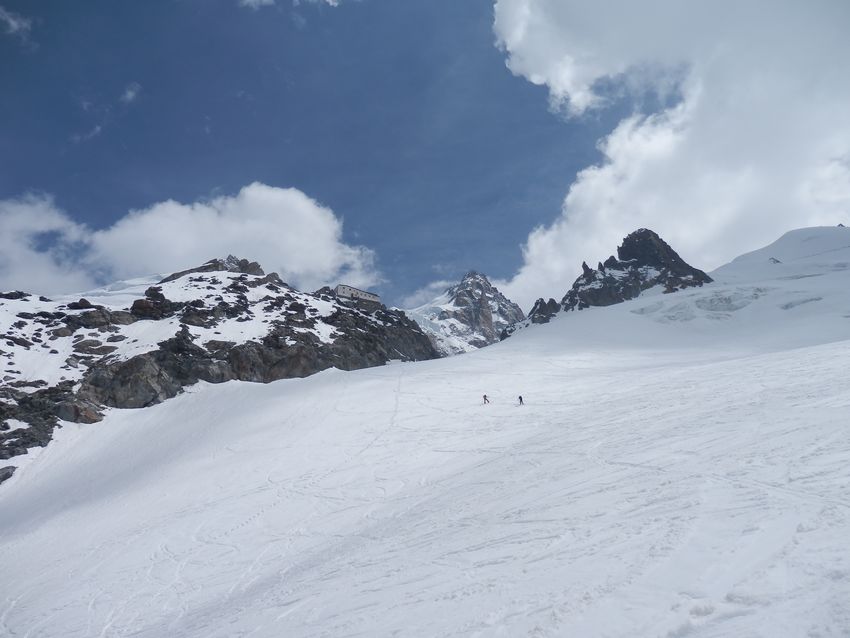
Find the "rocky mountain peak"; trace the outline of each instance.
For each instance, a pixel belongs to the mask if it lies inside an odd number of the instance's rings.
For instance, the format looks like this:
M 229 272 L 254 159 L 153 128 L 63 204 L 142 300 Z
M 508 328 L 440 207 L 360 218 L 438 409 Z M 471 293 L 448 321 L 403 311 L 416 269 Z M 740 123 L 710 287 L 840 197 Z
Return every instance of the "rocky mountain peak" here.
M 700 276 L 704 283 L 711 282 L 710 278 L 702 272 L 689 266 L 660 236 L 651 230 L 645 228 L 634 231 L 627 236 L 617 250 L 619 261 L 624 262 L 633 262 L 637 265 L 653 267 L 659 270 L 666 270 L 675 275 L 687 276 L 694 275 Z M 609 261 L 614 259 L 612 255 Z
M 655 232 L 645 228 L 631 232 L 617 249 L 617 259 L 612 255 L 594 269 L 583 263 L 581 274 L 561 301 L 561 307 L 565 310 L 580 310 L 595 306 L 608 306 L 639 296 L 644 290 L 663 285 L 663 292 L 670 293 L 684 288 L 703 285 L 712 281 L 704 272 L 690 266 Z
M 497 342 L 503 329 L 525 318 L 521 308 L 506 297 L 494 286 L 485 275 L 476 271 L 469 271 L 458 284 L 450 287 L 440 296 L 429 303 L 408 312 L 429 336 L 437 349 L 447 355 L 471 351 Z
M 562 311 L 582 310 L 587 308 L 613 305 L 636 297 L 648 289 L 661 286 L 664 293 L 671 293 L 684 288 L 700 286 L 713 280 L 705 273 L 689 265 L 654 231 L 642 227 L 626 236 L 617 250 L 617 257 L 612 255 L 594 269 L 585 262 L 581 264 L 582 272 L 559 304 L 553 299 L 538 299 L 528 317 L 528 321 L 506 328 L 501 338 L 509 337 L 515 330 L 531 323 L 546 323 Z
M 461 280 L 461 285 L 466 284 L 471 284 L 477 282 L 488 286 L 492 285 L 486 275 L 476 272 L 478 271 L 471 270 L 465 274 Z
M 463 277 L 459 283 L 451 287 L 446 291 L 451 299 L 466 297 L 473 299 L 480 299 L 484 296 L 489 294 L 493 295 L 500 294 L 485 275 L 478 273 L 474 271 L 470 271 Z

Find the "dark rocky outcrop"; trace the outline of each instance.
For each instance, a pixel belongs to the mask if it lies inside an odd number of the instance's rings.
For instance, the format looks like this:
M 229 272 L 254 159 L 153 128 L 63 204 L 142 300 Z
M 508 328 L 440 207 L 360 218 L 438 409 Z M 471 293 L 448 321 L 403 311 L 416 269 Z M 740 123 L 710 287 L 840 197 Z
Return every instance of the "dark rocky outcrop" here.
M 14 473 L 17 468 L 14 466 L 6 466 L 4 467 L 0 467 L 0 483 L 1 483 L 10 478 Z
M 79 310 L 90 309 L 94 307 L 89 301 L 82 297 L 79 301 L 75 302 L 71 302 L 67 304 L 67 308 L 71 310 Z
M 502 333 L 502 340 L 517 330 L 533 323 L 548 323 L 558 312 L 580 310 L 588 308 L 609 306 L 637 297 L 644 291 L 660 285 L 665 293 L 671 293 L 685 288 L 700 286 L 713 280 L 705 273 L 689 265 L 665 242 L 654 232 L 648 229 L 640 229 L 628 235 L 617 250 L 617 257 L 611 256 L 594 269 L 583 262 L 581 274 L 558 304 L 553 298 L 546 302 L 541 298 L 537 300 L 529 315 L 529 320 L 509 327 Z
M 61 317 L 57 317 L 73 332 L 80 328 L 87 329 L 101 329 L 115 325 L 129 325 L 138 319 L 129 312 L 123 311 L 112 311 L 102 307 L 98 308 L 77 314 L 72 314 Z
M 540 324 L 547 323 L 562 309 L 560 304 L 552 298 L 547 301 L 540 297 L 534 304 L 525 321 L 515 323 L 504 328 L 500 335 L 500 340 L 506 339 L 517 330 L 532 324 Z
M 139 319 L 160 320 L 173 315 L 184 307 L 185 303 L 173 302 L 164 297 L 161 287 L 155 286 L 151 286 L 145 292 L 145 298 L 136 300 L 131 304 L 130 313 L 134 318 Z
M 223 362 L 217 360 L 203 348 L 194 344 L 186 326 L 182 330 L 172 338 L 160 343 L 157 350 L 141 354 L 124 361 L 108 362 L 93 366 L 84 379 L 78 394 L 93 403 L 112 407 L 129 408 L 141 408 L 159 403 L 180 393 L 184 387 L 202 380 L 217 384 L 235 378 L 227 369 Z
M 547 301 L 540 297 L 535 303 L 532 309 L 529 313 L 528 318 L 532 324 L 547 323 L 561 310 L 560 304 L 551 298 Z
M 124 361 L 108 362 L 93 366 L 84 379 L 78 394 L 89 402 L 117 408 L 137 408 L 150 406 L 176 396 L 185 387 L 201 381 L 217 383 L 233 380 L 266 383 L 285 378 L 303 377 L 331 367 L 348 370 L 381 365 L 392 359 L 421 360 L 436 358 L 438 354 L 422 331 L 401 312 L 384 309 L 378 311 L 377 322 L 370 320 L 362 313 L 340 309 L 325 321 L 340 331 L 333 343 L 322 343 L 311 333 L 301 330 L 313 326 L 316 320 L 307 316 L 304 305 L 277 323 L 262 340 L 243 343 L 211 341 L 204 347 L 197 345 L 186 326 L 174 337 L 159 344 L 159 348 Z
M 9 459 L 15 456 L 26 453 L 28 448 L 45 446 L 52 438 L 52 434 L 60 419 L 84 423 L 92 423 L 100 420 L 102 416 L 99 407 L 73 392 L 73 382 L 61 382 L 55 386 L 28 392 L 18 388 L 15 384 L 6 384 L 0 387 L 0 460 Z M 26 426 L 13 429 L 9 427 L 9 419 L 21 422 Z M 0 482 L 11 476 L 11 471 L 4 478 L 0 477 Z
M 595 306 L 607 306 L 637 297 L 643 291 L 656 286 L 663 286 L 664 292 L 668 293 L 689 287 L 700 286 L 713 280 L 703 272 L 690 266 L 665 242 L 653 230 L 639 229 L 626 237 L 617 251 L 618 257 L 611 256 L 595 269 L 589 268 L 586 263 L 582 264 L 582 273 L 561 301 L 564 311 L 579 310 Z

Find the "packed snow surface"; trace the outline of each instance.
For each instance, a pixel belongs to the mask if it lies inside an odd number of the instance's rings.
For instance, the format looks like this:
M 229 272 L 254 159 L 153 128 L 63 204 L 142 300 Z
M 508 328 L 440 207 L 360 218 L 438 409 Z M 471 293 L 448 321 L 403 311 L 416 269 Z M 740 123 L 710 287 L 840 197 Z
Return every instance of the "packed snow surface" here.
M 144 637 L 531 636 L 612 637 L 847 636 L 850 631 L 850 277 L 850 230 L 807 229 L 830 253 L 794 250 L 742 259 L 712 273 L 717 283 L 671 295 L 651 294 L 621 305 L 563 314 L 551 323 L 521 332 L 502 343 L 460 357 L 344 373 L 332 369 L 309 378 L 268 384 L 198 385 L 174 400 L 145 410 L 113 411 L 98 425 L 66 424 L 52 444 L 0 487 L 0 635 L 24 637 L 140 636 Z

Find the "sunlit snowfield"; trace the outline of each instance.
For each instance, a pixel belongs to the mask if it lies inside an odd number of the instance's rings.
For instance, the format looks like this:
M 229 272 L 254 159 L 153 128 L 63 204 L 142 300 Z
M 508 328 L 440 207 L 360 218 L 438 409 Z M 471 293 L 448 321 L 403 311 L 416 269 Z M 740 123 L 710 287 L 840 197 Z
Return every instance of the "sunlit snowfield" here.
M 522 331 L 502 344 L 450 359 L 345 373 L 336 371 L 265 385 L 239 383 L 194 386 L 187 394 L 151 409 L 113 412 L 96 425 L 66 425 L 48 448 L 27 462 L 0 489 L 0 636 L 255 636 L 259 637 L 418 636 L 850 636 L 850 247 L 850 230 L 809 228 L 716 272 L 716 284 L 671 295 L 651 294 L 621 305 L 566 315 L 551 324 Z

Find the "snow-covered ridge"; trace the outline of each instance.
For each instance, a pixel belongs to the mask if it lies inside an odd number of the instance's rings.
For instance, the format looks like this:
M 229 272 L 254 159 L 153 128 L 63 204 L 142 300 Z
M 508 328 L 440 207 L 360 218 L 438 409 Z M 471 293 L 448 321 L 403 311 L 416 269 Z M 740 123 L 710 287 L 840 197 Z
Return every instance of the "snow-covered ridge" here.
M 78 297 L 47 298 L 20 292 L 0 293 L 0 459 L 24 454 L 29 447 L 46 444 L 58 419 L 89 423 L 101 419 L 101 407 L 144 407 L 172 397 L 197 381 L 221 382 L 236 379 L 261 382 L 295 376 L 304 376 L 331 367 L 348 370 L 400 360 L 428 359 L 437 356 L 426 336 L 403 313 L 380 306 L 364 307 L 337 298 L 329 288 L 309 294 L 291 288 L 274 273 L 266 275 L 256 263 L 229 257 L 169 276 L 152 285 L 151 280 L 139 280 L 95 290 Z M 20 435 L 7 428 L 9 419 L 21 420 L 33 426 Z
M 485 275 L 472 271 L 465 275 L 461 281 L 427 304 L 405 312 L 418 323 L 430 338 L 439 351 L 446 355 L 470 352 L 497 342 L 502 331 L 507 327 L 525 318 L 521 309 L 494 287 Z
M 19 346 L 13 350 L 4 350 L 1 356 L 5 359 L 2 381 L 27 391 L 60 381 L 81 379 L 87 368 L 85 364 L 102 356 L 111 361 L 120 361 L 157 349 L 160 342 L 176 335 L 185 324 L 193 341 L 203 346 L 214 340 L 238 343 L 263 338 L 269 331 L 271 322 L 280 319 L 268 304 L 274 295 L 283 294 L 286 302 L 304 305 L 308 315 L 316 320 L 308 326 L 296 326 L 294 330 L 311 334 L 321 343 L 333 343 L 335 328 L 325 323 L 337 305 L 335 301 L 323 300 L 262 277 L 224 271 L 189 275 L 153 286 L 148 281 L 115 290 L 111 287 L 91 291 L 78 295 L 49 299 L 28 294 L 15 299 L 0 298 L 0 329 L 8 347 Z M 158 290 L 164 299 L 187 306 L 179 312 L 146 321 L 131 312 L 132 303 L 146 299 L 148 290 Z M 199 312 L 209 313 L 209 320 L 186 322 Z M 70 334 L 69 322 L 83 324 Z

